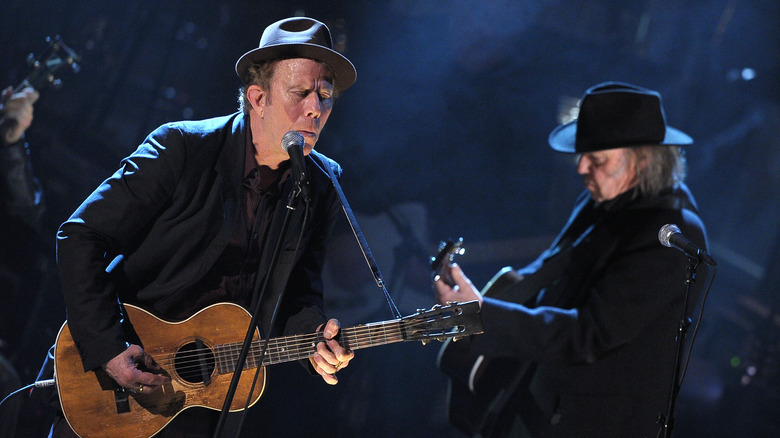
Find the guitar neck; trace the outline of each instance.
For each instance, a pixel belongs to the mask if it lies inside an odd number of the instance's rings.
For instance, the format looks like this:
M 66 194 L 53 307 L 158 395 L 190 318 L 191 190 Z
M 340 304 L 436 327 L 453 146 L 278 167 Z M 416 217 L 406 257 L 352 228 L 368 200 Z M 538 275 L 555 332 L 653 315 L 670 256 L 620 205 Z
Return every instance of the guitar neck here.
M 257 340 L 253 341 L 246 359 L 244 369 L 256 368 L 262 359 L 262 366 L 271 365 L 305 359 L 315 354 L 317 342 L 325 341 L 322 332 L 273 338 L 267 340 L 267 347 L 265 340 Z M 338 338 L 341 345 L 350 350 L 354 350 L 406 341 L 405 321 L 401 320 L 390 321 L 367 324 L 341 329 Z M 218 369 L 219 373 L 229 373 L 235 371 L 242 344 L 238 343 L 230 343 L 216 346 L 215 351 Z

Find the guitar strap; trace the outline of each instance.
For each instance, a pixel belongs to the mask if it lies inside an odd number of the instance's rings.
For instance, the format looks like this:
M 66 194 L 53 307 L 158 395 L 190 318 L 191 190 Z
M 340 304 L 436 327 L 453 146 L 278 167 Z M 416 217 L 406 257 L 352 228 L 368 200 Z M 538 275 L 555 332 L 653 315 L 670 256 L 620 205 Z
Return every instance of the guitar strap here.
M 365 238 L 360 228 L 356 218 L 336 177 L 331 166 L 326 165 L 327 170 L 334 187 L 341 201 L 342 207 L 352 231 L 357 240 L 362 253 L 376 282 L 377 286 L 381 288 L 392 313 L 395 318 L 399 319 L 403 318 L 388 291 L 381 273 Z

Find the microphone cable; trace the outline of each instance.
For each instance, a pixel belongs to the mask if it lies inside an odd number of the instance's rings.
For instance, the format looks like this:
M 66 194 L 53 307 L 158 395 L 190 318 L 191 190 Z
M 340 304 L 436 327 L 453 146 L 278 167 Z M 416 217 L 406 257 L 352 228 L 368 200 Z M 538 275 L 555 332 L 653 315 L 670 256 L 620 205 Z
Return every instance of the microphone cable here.
M 45 380 L 37 381 L 33 383 L 29 384 L 10 393 L 0 401 L 0 405 L 1 405 L 12 396 L 17 394 L 25 390 L 32 388 L 42 388 L 52 386 L 55 384 L 55 379 L 47 379 Z

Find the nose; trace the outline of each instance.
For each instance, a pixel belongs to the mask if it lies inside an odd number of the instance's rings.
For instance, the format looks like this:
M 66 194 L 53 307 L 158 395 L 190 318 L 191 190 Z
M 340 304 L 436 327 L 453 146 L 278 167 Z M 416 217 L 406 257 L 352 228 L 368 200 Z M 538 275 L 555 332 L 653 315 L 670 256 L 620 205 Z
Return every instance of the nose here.
M 590 173 L 590 169 L 591 165 L 590 161 L 587 157 L 586 155 L 582 155 L 578 158 L 577 165 L 577 171 L 579 174 L 584 175 Z
M 321 116 L 322 112 L 322 103 L 320 100 L 320 96 L 316 93 L 310 93 L 305 100 L 305 108 L 306 116 L 317 119 Z

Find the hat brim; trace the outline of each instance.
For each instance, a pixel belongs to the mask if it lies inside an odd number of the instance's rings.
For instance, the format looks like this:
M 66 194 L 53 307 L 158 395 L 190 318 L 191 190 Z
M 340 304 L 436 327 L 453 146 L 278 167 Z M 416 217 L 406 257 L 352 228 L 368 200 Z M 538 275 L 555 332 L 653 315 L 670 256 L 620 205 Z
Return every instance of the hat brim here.
M 663 141 L 659 143 L 621 144 L 590 145 L 587 151 L 577 150 L 576 145 L 576 131 L 577 127 L 576 120 L 556 127 L 549 136 L 548 141 L 551 148 L 559 152 L 568 153 L 580 153 L 636 146 L 656 145 L 681 146 L 686 146 L 693 143 L 693 139 L 685 133 L 673 127 L 666 126 L 665 136 Z
M 347 89 L 356 81 L 356 70 L 354 66 L 346 57 L 335 51 L 322 46 L 313 44 L 301 43 L 297 44 L 282 44 L 263 47 L 250 50 L 240 57 L 236 64 L 235 69 L 237 74 L 245 84 L 248 83 L 248 68 L 253 63 L 272 59 L 291 58 L 310 58 L 325 63 L 333 69 L 336 76 L 334 86 L 340 91 Z

